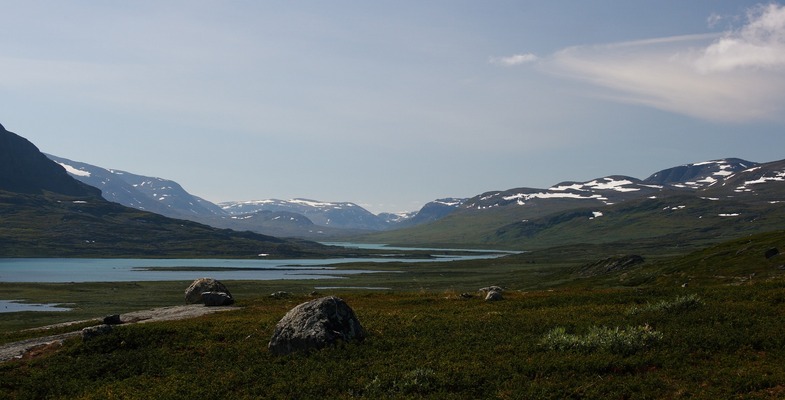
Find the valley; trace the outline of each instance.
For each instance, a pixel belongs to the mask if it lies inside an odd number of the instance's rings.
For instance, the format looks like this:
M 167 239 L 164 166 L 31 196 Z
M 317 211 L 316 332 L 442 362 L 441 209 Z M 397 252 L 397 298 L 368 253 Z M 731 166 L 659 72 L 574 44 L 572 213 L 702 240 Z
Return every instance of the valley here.
M 561 182 L 547 189 L 523 187 L 482 193 L 468 199 L 438 199 L 405 216 L 375 215 L 350 202 L 327 202 L 303 199 L 249 201 L 214 204 L 190 194 L 175 182 L 106 169 L 44 155 L 18 136 L 0 130 L 5 173 L 0 192 L 0 280 L 10 284 L 0 299 L 30 305 L 30 310 L 0 313 L 0 346 L 48 337 L 60 338 L 0 364 L 0 389 L 13 398 L 178 398 L 232 393 L 237 398 L 468 398 L 635 397 L 641 393 L 658 398 L 779 398 L 783 394 L 785 347 L 780 339 L 785 269 L 781 251 L 785 248 L 785 161 L 755 163 L 735 158 L 702 162 L 660 170 L 644 180 L 618 174 L 583 182 Z M 264 348 L 276 322 L 289 308 L 326 294 L 339 296 L 351 304 L 371 335 L 361 343 L 348 343 L 316 352 L 277 357 Z M 79 339 L 79 330 L 110 314 L 136 315 L 182 304 L 183 290 L 192 279 L 205 275 L 219 277 L 238 301 L 232 313 L 214 313 L 183 320 L 122 325 L 91 341 Z M 481 288 L 498 287 L 503 300 L 489 302 Z M 347 385 L 324 384 L 338 375 Z M 504 254 L 470 249 L 505 249 Z M 388 243 L 395 246 L 378 247 L 366 243 Z M 211 381 L 209 386 L 186 384 Z

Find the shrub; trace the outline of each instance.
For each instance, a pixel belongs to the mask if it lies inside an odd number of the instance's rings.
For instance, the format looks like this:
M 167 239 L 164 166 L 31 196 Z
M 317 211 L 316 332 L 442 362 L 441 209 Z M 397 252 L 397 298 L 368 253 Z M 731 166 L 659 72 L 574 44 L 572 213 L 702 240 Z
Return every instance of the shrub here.
M 665 300 L 655 303 L 649 303 L 644 306 L 636 306 L 631 308 L 627 311 L 627 315 L 634 315 L 647 312 L 677 313 L 697 308 L 703 304 L 703 301 L 695 294 L 677 296 L 674 300 Z
M 550 350 L 567 351 L 572 350 L 586 352 L 601 350 L 627 355 L 634 353 L 647 347 L 662 338 L 662 333 L 653 330 L 648 324 L 641 326 L 629 326 L 625 329 L 617 327 L 613 328 L 592 326 L 587 334 L 581 335 L 567 333 L 565 327 L 557 327 L 548 332 L 541 341 L 541 345 Z

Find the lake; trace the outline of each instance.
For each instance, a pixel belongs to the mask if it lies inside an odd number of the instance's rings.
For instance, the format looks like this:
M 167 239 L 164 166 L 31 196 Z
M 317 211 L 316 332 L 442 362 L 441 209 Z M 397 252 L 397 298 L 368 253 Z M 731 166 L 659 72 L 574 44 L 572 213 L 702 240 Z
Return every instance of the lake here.
M 347 275 L 377 272 L 372 270 L 354 270 L 338 269 L 331 265 L 355 262 L 437 262 L 498 257 L 509 253 L 498 251 L 479 251 L 473 255 L 440 256 L 428 259 L 419 259 L 387 257 L 371 258 L 305 259 L 293 259 L 273 260 L 261 258 L 257 259 L 102 259 L 80 258 L 32 258 L 0 259 L 0 282 L 43 282 L 47 283 L 82 282 L 159 281 L 187 281 L 206 276 L 221 280 L 261 280 L 316 279 L 335 278 L 339 275 Z M 418 248 L 389 248 L 379 245 L 340 243 L 340 245 L 369 249 L 414 250 L 423 250 Z M 328 243 L 334 245 L 339 243 Z

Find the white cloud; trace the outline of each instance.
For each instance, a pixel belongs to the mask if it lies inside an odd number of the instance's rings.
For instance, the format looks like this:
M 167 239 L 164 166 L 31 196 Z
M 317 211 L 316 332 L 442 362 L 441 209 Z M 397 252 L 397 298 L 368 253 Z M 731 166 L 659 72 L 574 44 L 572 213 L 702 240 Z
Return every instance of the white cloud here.
M 781 120 L 785 112 L 785 7 L 774 4 L 755 8 L 748 13 L 746 23 L 741 29 L 729 31 L 721 35 L 691 35 L 591 46 L 578 46 L 565 49 L 550 56 L 541 63 L 546 71 L 567 77 L 584 81 L 611 90 L 592 94 L 618 101 L 645 105 L 663 110 L 714 121 L 737 122 L 756 120 Z
M 524 54 L 517 54 L 505 57 L 492 57 L 489 61 L 493 64 L 507 67 L 519 65 L 533 62 L 538 60 L 538 58 L 535 54 L 529 53 Z
M 741 68 L 783 69 L 785 65 L 785 6 L 774 4 L 753 8 L 748 14 L 748 22 L 741 30 L 728 32 L 720 39 L 706 48 L 701 57 L 696 60 L 696 67 L 702 72 L 730 71 Z

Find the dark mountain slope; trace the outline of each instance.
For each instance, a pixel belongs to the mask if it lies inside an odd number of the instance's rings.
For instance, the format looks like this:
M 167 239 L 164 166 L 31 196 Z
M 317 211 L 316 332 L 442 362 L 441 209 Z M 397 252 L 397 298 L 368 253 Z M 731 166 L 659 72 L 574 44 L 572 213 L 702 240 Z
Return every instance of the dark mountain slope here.
M 46 156 L 41 153 L 36 146 L 24 138 L 6 130 L 1 124 L 0 126 L 0 190 L 23 193 L 36 194 L 41 194 L 47 191 L 72 196 L 84 196 L 91 197 L 100 196 L 100 191 L 70 178 L 63 168 L 49 161 Z

